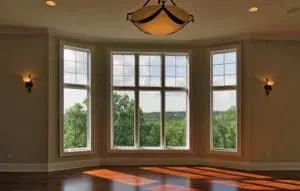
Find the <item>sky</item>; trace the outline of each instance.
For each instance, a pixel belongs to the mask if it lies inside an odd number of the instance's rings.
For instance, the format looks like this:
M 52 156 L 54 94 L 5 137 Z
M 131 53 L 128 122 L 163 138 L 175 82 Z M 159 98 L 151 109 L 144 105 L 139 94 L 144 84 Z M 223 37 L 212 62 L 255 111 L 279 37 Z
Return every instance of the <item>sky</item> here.
M 214 54 L 212 58 L 213 78 L 213 85 L 235 85 L 236 81 L 235 77 L 236 65 L 236 53 Z M 77 53 L 75 55 L 74 51 L 66 50 L 65 49 L 64 54 L 65 63 L 64 61 L 65 81 L 71 83 L 87 84 L 87 65 L 85 61 L 87 58 L 87 54 Z M 185 56 L 166 56 L 166 85 L 180 87 L 186 87 L 186 72 L 187 74 L 186 65 L 187 61 Z M 115 85 L 134 85 L 134 56 L 114 56 L 113 61 L 113 80 Z M 140 85 L 160 86 L 160 65 L 161 61 L 159 56 L 140 56 Z M 224 111 L 233 105 L 236 106 L 236 91 L 230 91 L 226 92 L 214 92 L 213 95 L 213 111 Z M 140 92 L 140 106 L 144 112 L 159 112 L 161 97 L 159 92 Z M 185 111 L 187 106 L 184 93 L 166 93 L 166 111 Z M 87 90 L 64 89 L 64 107 L 65 109 L 77 103 L 82 103 L 87 97 Z M 133 98 L 133 94 L 132 92 L 128 94 Z

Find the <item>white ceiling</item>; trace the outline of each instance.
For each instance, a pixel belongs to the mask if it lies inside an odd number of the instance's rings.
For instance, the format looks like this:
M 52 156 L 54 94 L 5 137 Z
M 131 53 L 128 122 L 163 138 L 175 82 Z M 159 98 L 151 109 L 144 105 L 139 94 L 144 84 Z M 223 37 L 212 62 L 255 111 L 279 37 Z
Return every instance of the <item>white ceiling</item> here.
M 286 11 L 292 8 L 300 8 L 300 0 L 175 0 L 179 7 L 183 8 L 195 16 L 195 23 L 189 24 L 185 29 L 174 35 L 161 38 L 153 37 L 143 34 L 130 23 L 125 20 L 127 12 L 132 11 L 141 7 L 145 0 L 56 0 L 57 6 L 52 8 L 47 6 L 43 0 L 1 0 L 0 13 L 0 25 L 12 25 L 36 27 L 46 27 L 53 30 L 73 35 L 79 35 L 102 39 L 108 38 L 119 39 L 138 39 L 147 40 L 152 39 L 183 40 L 202 40 L 223 37 L 229 37 L 243 34 L 254 33 L 276 35 L 300 35 L 300 11 L 288 15 Z M 249 14 L 248 9 L 253 6 L 259 6 L 259 11 L 254 14 Z

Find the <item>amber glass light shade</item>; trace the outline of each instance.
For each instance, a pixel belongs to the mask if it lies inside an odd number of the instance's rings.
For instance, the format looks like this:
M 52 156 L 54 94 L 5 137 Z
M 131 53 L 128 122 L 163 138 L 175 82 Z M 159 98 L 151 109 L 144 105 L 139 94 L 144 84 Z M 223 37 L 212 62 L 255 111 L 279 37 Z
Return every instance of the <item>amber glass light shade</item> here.
M 151 5 L 143 7 L 132 13 L 129 13 L 127 19 L 131 21 L 137 28 L 145 33 L 157 36 L 161 36 L 173 34 L 179 31 L 185 27 L 189 22 L 194 22 L 193 16 L 189 14 L 184 10 L 176 6 L 172 5 L 162 5 L 159 4 L 155 5 Z

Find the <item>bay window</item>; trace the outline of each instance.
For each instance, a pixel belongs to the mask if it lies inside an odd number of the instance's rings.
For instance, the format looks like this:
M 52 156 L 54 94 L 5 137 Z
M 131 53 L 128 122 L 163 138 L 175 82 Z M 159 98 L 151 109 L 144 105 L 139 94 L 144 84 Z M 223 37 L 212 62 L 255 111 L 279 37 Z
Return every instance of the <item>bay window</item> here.
M 167 149 L 181 149 L 185 150 L 189 149 L 189 66 L 189 56 L 185 53 L 134 53 L 113 52 L 111 55 L 112 64 L 111 65 L 112 70 L 111 113 L 111 149 L 118 149 L 133 150 L 148 149 L 160 150 Z

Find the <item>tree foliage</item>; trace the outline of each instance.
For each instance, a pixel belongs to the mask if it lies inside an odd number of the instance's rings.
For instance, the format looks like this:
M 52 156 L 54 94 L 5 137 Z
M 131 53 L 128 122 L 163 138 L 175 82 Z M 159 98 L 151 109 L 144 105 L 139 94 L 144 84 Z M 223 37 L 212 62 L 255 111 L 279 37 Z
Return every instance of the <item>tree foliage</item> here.
M 64 116 L 64 147 L 65 149 L 74 148 L 80 148 L 87 147 L 87 128 L 86 130 L 87 124 L 87 112 L 85 108 L 85 103 L 79 104 L 81 103 L 76 103 L 76 104 L 68 109 L 67 110 Z
M 113 146 L 134 146 L 134 125 L 135 101 L 127 95 L 122 95 L 115 93 L 113 95 Z M 86 101 L 84 102 L 75 104 L 66 111 L 64 123 L 64 149 L 73 148 L 81 148 L 87 146 L 87 120 Z M 236 111 L 235 107 L 231 107 L 227 111 L 223 112 L 214 113 L 213 120 L 213 144 L 215 148 L 228 148 L 232 149 L 236 148 Z M 160 146 L 160 133 L 160 113 L 146 113 L 139 109 L 139 122 L 140 146 L 147 147 L 151 147 Z M 166 142 L 167 146 L 186 146 L 186 112 L 166 112 L 165 133 L 166 131 Z
M 227 111 L 223 112 L 215 113 L 213 117 L 213 142 L 214 148 L 218 148 L 235 149 L 236 147 L 236 108 L 234 107 L 230 107 Z

